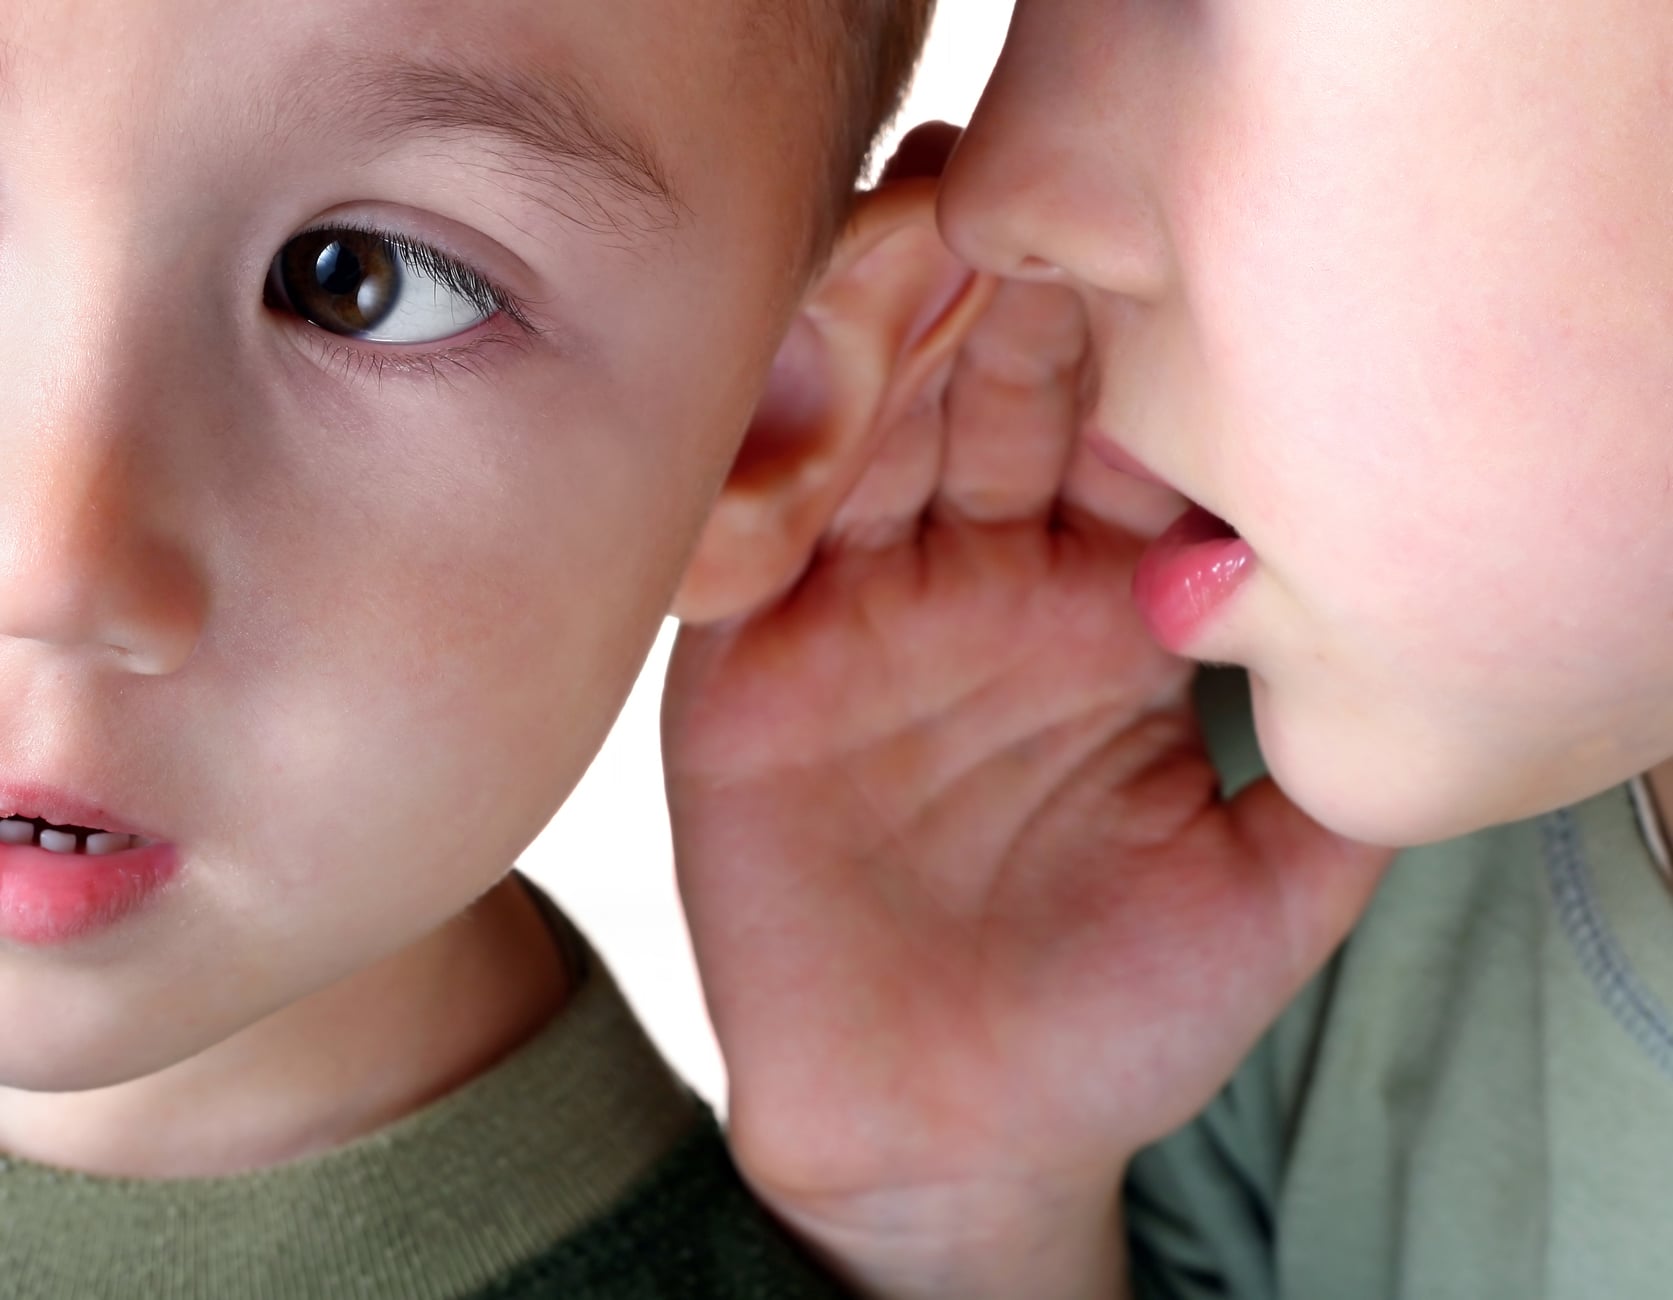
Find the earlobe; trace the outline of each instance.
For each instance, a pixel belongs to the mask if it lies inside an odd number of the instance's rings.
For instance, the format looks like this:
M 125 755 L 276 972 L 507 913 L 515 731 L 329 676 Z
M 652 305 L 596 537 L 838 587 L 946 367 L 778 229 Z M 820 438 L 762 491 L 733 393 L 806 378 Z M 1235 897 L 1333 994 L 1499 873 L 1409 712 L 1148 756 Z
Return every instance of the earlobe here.
M 896 413 L 923 397 L 993 293 L 993 282 L 964 265 L 947 250 L 936 228 L 934 178 L 912 178 L 888 183 L 863 197 L 827 269 L 795 319 L 775 360 L 762 401 L 716 504 L 674 606 L 676 615 L 689 622 L 712 623 L 742 614 L 781 593 L 798 578 L 832 517 L 866 468 L 879 435 Z

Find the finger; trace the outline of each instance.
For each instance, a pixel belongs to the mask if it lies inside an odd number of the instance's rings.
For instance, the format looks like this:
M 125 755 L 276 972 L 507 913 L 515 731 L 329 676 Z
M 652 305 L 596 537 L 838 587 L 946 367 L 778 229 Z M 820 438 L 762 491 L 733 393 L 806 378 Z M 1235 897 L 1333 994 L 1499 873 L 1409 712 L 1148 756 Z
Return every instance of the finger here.
M 1395 852 L 1357 843 L 1329 831 L 1295 805 L 1268 777 L 1239 793 L 1229 809 L 1242 837 L 1266 870 L 1266 883 L 1277 904 L 1287 965 L 1285 993 L 1292 993 L 1314 975 L 1363 914 Z
M 1085 317 L 1078 297 L 1066 287 L 1012 281 L 1002 285 L 986 315 L 973 328 L 955 362 L 948 390 L 946 446 L 934 511 L 977 522 L 1012 522 L 1043 516 L 1051 510 L 1070 459 L 1079 418 L 1081 373 L 1088 345 Z
M 874 457 L 843 504 L 838 508 L 828 531 L 828 544 L 853 549 L 881 549 L 898 544 L 916 533 L 941 476 L 945 429 L 944 402 L 950 362 L 940 375 L 927 382 L 884 434 Z

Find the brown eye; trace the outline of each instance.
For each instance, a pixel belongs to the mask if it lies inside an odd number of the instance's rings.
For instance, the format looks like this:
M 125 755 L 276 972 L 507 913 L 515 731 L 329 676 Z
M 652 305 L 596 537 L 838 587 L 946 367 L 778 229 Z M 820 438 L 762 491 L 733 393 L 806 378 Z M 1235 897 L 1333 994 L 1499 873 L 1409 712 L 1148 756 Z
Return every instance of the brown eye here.
M 379 343 L 417 344 L 441 341 L 477 326 L 503 309 L 497 292 L 472 271 L 430 248 L 371 231 L 330 227 L 306 232 L 291 239 L 276 257 L 269 277 L 269 295 L 310 323 L 331 333 Z
M 359 335 L 373 329 L 385 319 L 400 290 L 401 271 L 393 249 L 380 238 L 352 230 L 322 230 L 305 233 L 289 242 L 280 254 L 277 268 L 285 297 L 296 312 L 309 321 L 336 334 Z

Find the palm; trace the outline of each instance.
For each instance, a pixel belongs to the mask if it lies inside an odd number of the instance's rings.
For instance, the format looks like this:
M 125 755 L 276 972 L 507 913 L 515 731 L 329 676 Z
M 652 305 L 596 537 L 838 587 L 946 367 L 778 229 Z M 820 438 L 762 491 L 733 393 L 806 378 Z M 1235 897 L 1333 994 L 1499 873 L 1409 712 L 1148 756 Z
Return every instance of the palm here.
M 1190 666 L 1159 651 L 1143 632 L 1126 593 L 1154 495 L 1078 454 L 1054 386 L 1073 382 L 1066 365 L 1044 365 L 1031 410 L 1036 487 L 1018 470 L 1016 442 L 982 444 L 984 398 L 995 391 L 981 347 L 1008 330 L 1037 336 L 1048 311 L 1074 321 L 1069 302 L 1030 290 L 1001 300 L 954 375 L 934 430 L 902 429 L 792 594 L 735 627 L 683 632 L 670 674 L 665 728 L 680 875 L 713 1017 L 731 1068 L 733 1144 L 757 1183 L 801 1203 L 912 1185 L 978 1183 L 1009 1167 L 1050 1175 L 1093 1160 L 1114 1164 L 1200 1107 L 1324 952 L 1370 884 L 1355 851 L 1308 822 L 1267 785 L 1223 804 L 1189 705 Z M 937 446 L 927 494 L 900 491 L 907 441 Z M 1330 875 L 1357 883 L 1319 889 Z

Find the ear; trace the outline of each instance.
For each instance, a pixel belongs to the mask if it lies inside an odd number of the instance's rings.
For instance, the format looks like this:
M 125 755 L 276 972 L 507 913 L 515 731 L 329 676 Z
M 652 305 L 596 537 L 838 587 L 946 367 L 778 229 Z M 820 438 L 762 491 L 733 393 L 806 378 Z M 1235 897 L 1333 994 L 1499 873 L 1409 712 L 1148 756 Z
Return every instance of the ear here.
M 766 392 L 719 497 L 674 605 L 682 620 L 709 624 L 742 614 L 782 592 L 801 575 L 830 519 L 863 473 L 889 420 L 941 381 L 961 340 L 991 295 L 991 283 L 957 260 L 944 246 L 935 223 L 936 180 L 924 176 L 888 181 L 862 198 L 827 270 L 803 304 L 773 365 Z

